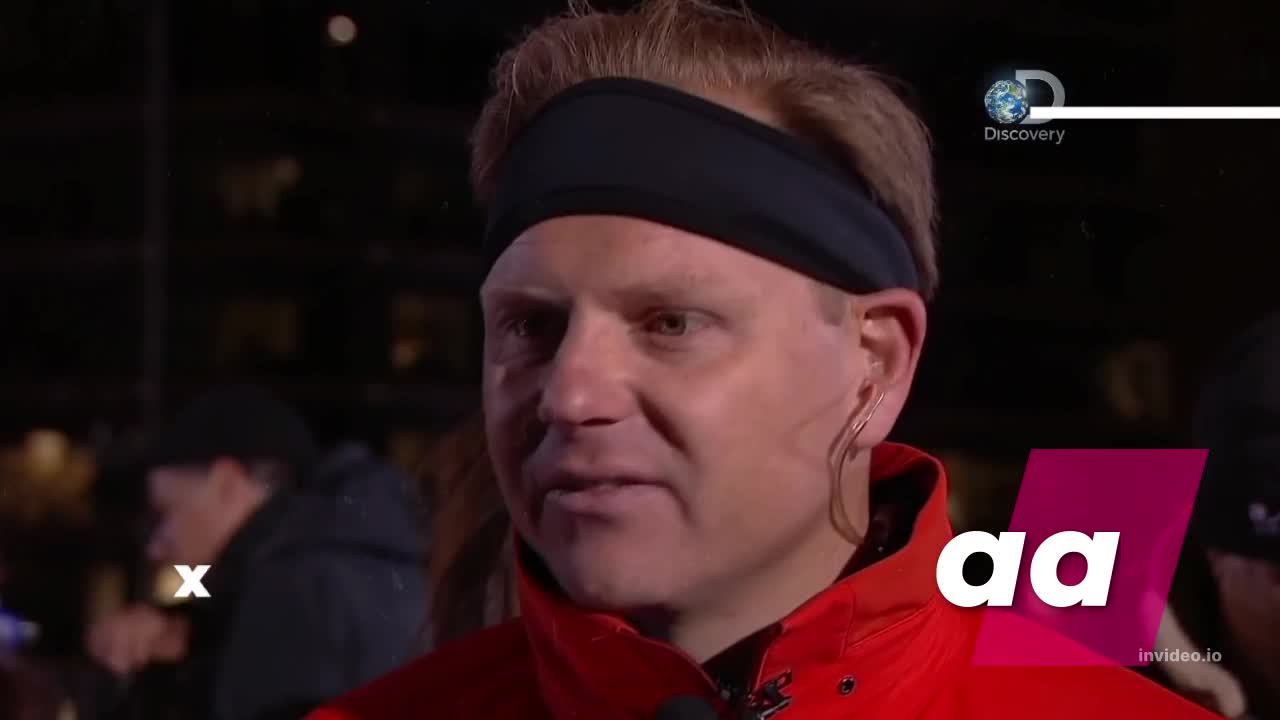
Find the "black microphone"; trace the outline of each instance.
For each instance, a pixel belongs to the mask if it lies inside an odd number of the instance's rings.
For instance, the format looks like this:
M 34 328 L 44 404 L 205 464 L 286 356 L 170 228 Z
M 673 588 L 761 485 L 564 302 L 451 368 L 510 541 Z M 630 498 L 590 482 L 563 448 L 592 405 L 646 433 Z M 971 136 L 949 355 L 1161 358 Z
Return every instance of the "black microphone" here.
M 718 715 L 713 705 L 703 698 L 696 696 L 676 696 L 665 701 L 658 709 L 655 715 L 655 720 L 718 720 Z

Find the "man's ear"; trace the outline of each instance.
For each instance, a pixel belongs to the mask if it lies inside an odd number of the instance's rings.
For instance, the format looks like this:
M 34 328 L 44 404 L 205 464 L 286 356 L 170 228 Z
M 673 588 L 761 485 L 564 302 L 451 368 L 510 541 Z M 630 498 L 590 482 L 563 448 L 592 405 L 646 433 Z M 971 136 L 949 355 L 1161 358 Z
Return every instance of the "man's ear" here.
M 855 300 L 853 320 L 858 326 L 857 340 L 867 362 L 866 383 L 873 396 L 883 394 L 874 417 L 864 429 L 865 441 L 858 444 L 867 445 L 881 443 L 891 430 L 907 400 L 922 351 L 926 332 L 927 315 L 924 301 L 919 294 L 909 290 L 893 289 L 859 296 Z
M 887 393 L 892 387 L 911 383 L 922 351 L 926 331 L 927 315 L 923 299 L 916 293 L 908 290 L 894 289 L 859 296 L 856 300 L 860 334 L 860 342 L 868 361 L 868 379 L 882 384 Z

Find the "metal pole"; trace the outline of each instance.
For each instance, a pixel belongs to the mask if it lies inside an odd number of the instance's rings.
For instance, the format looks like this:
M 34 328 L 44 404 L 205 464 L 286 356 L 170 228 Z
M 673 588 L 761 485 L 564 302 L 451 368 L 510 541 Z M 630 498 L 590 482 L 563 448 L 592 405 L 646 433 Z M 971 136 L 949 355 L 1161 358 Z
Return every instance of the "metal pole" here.
M 142 414 L 144 425 L 153 429 L 163 418 L 166 359 L 167 251 L 169 228 L 168 185 L 169 181 L 170 61 L 170 14 L 169 0 L 150 0 L 146 41 L 146 81 L 143 113 L 144 149 L 144 221 L 142 247 L 143 271 L 142 382 Z

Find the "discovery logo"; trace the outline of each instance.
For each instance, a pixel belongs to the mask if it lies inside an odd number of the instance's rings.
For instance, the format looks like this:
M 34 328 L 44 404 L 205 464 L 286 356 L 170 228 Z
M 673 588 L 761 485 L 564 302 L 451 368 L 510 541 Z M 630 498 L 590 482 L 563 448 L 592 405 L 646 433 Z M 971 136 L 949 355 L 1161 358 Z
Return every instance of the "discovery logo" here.
M 1027 85 L 1030 81 L 1039 81 L 1049 86 L 1052 94 L 1051 106 L 1060 107 L 1065 104 L 1066 93 L 1063 84 L 1054 74 L 1044 70 L 1019 69 L 1014 71 L 1014 80 L 1003 79 L 996 82 L 986 91 L 983 99 L 986 112 L 992 120 L 1001 125 L 1033 126 L 1048 123 L 1047 119 L 1029 117 L 1031 106 Z M 984 129 L 984 140 L 1008 142 L 1051 142 L 1056 145 L 1061 144 L 1065 136 L 1065 130 L 1035 129 L 1025 127 L 1007 128 L 989 126 Z

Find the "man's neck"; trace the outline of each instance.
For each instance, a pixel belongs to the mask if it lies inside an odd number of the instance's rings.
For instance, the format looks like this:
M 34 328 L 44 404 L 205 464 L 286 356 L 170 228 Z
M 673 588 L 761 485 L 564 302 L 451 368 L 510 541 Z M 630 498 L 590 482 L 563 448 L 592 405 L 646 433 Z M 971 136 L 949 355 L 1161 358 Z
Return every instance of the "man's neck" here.
M 665 640 L 679 647 L 700 663 L 705 663 L 742 641 L 782 620 L 808 601 L 829 587 L 847 571 L 859 546 L 840 532 L 831 518 L 824 517 L 812 523 L 813 531 L 790 544 L 784 551 L 736 581 L 716 588 L 708 597 L 677 614 L 672 614 L 666 628 L 655 628 Z M 841 485 L 845 518 L 857 533 L 866 534 L 870 525 L 870 453 L 864 453 L 848 466 Z
M 629 618 L 641 632 L 679 647 L 698 662 L 704 663 L 781 620 L 836 581 L 848 566 L 856 547 L 827 524 L 822 530 L 795 547 L 785 556 L 736 583 L 718 588 L 709 602 L 675 612 L 646 612 Z M 860 528 L 866 523 L 855 521 Z

